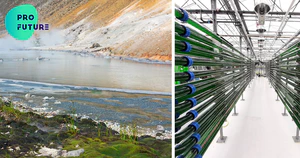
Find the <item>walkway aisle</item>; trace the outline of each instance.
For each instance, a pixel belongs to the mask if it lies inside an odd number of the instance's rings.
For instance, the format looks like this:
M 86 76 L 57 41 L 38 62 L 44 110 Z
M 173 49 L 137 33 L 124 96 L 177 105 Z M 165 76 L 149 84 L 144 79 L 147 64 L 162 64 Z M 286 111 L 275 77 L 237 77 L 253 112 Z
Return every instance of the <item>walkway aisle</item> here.
M 290 116 L 282 116 L 283 108 L 281 101 L 276 101 L 276 94 L 273 88 L 270 88 L 267 78 L 260 78 L 256 77 L 251 84 L 251 87 L 246 89 L 244 93 L 245 101 L 239 101 L 237 104 L 237 108 L 238 116 L 233 116 L 231 114 L 228 118 L 229 124 L 224 130 L 224 135 L 228 137 L 225 144 L 220 144 L 216 143 L 219 135 L 214 140 L 204 156 L 204 158 L 300 158 L 300 143 L 294 143 L 292 138 L 296 133 L 296 126 Z

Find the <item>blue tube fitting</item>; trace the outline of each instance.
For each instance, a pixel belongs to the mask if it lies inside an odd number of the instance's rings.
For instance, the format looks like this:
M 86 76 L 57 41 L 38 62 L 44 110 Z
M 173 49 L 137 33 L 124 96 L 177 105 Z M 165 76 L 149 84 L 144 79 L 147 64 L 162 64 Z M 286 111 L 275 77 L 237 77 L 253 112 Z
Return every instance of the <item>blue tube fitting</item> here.
M 175 119 L 179 118 L 180 114 L 179 113 L 175 113 Z
M 201 137 L 199 133 L 195 133 L 189 138 L 195 138 L 197 143 L 198 142 L 199 142 Z
M 196 132 L 200 127 L 199 123 L 197 122 L 192 122 L 189 126 L 196 128 L 195 129 Z
M 184 52 L 190 52 L 192 49 L 192 47 L 190 43 L 185 41 L 181 41 L 185 44 L 185 49 L 181 50 Z
M 185 156 L 181 155 L 180 155 L 176 158 L 185 158 Z
M 193 158 L 204 158 L 199 154 L 198 154 Z
M 189 101 L 193 104 L 192 105 L 191 108 L 197 105 L 197 100 L 194 98 L 190 98 L 186 100 Z
M 194 94 L 196 92 L 196 88 L 193 84 L 189 84 L 186 86 L 190 89 L 190 93 L 188 94 Z
M 187 64 L 183 66 L 188 66 L 189 67 L 193 65 L 193 59 L 192 58 L 188 56 L 184 56 L 183 59 L 184 57 L 187 61 Z
M 192 114 L 193 115 L 193 119 L 194 119 L 198 116 L 198 112 L 195 110 L 191 110 L 186 114 Z
M 191 81 L 195 79 L 195 76 L 193 72 L 189 71 L 185 72 L 188 74 L 190 78 L 188 78 L 190 79 L 186 81 Z
M 185 9 L 179 8 L 183 13 L 183 17 L 178 20 L 180 20 L 184 22 L 188 21 L 189 17 L 188 13 L 186 12 L 188 11 L 183 10 Z
M 175 105 L 179 104 L 178 100 L 176 98 L 175 101 Z
M 201 144 L 196 144 L 191 148 L 194 149 L 198 152 L 196 153 L 199 154 L 202 149 L 203 148 L 199 145 Z
M 180 25 L 184 28 L 185 32 L 182 34 L 180 34 L 180 36 L 188 38 L 186 37 L 189 37 L 191 34 L 191 30 L 187 27 L 184 25 Z

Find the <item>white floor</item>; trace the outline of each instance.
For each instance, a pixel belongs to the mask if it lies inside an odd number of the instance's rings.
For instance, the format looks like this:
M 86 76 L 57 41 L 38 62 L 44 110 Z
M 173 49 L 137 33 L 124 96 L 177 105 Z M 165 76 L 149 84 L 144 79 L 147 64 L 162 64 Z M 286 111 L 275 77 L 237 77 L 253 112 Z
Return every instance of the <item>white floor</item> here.
M 203 158 L 300 158 L 300 143 L 294 143 L 292 138 L 296 133 L 296 126 L 290 116 L 282 116 L 283 110 L 283 105 L 280 101 L 276 101 L 276 93 L 272 87 L 271 89 L 267 79 L 262 77 L 260 78 L 256 77 L 244 93 L 244 97 L 245 101 L 239 101 L 237 104 L 237 108 L 238 116 L 234 116 L 230 115 L 228 118 L 229 125 L 224 128 L 224 135 L 228 137 L 225 144 L 220 144 L 216 143 L 218 134 L 206 152 Z

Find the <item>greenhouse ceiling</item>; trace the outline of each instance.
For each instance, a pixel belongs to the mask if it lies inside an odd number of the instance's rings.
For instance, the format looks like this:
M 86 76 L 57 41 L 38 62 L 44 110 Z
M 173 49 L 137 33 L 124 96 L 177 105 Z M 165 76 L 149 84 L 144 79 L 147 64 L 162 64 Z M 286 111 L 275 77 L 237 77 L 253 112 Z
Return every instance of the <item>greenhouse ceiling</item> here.
M 248 54 L 253 54 L 252 57 L 261 60 L 269 60 L 276 54 L 283 51 L 286 46 L 292 44 L 299 39 L 298 35 L 300 31 L 300 7 L 298 7 L 300 0 L 175 0 L 176 6 L 180 7 L 186 10 L 196 18 L 201 23 L 211 30 L 216 30 L 217 33 L 233 44 L 236 48 L 240 48 L 240 36 L 242 40 L 242 53 L 247 54 L 247 47 L 249 51 Z M 217 24 L 215 29 L 213 24 L 215 19 Z M 258 5 L 263 3 L 267 5 Z M 216 15 L 216 19 L 212 17 Z M 267 12 L 266 15 L 262 13 Z M 255 9 L 256 5 L 258 9 Z

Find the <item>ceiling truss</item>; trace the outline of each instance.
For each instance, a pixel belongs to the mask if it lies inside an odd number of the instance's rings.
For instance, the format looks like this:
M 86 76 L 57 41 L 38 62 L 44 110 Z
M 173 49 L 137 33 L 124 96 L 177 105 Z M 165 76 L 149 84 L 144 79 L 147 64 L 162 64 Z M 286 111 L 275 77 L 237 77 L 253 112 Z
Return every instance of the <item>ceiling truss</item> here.
M 256 28 L 257 16 L 253 8 L 244 3 L 249 0 L 203 0 L 186 0 L 184 1 L 180 0 L 182 8 L 186 9 L 189 13 L 194 15 L 198 19 L 200 23 L 204 21 L 214 21 L 217 25 L 218 34 L 219 34 L 235 46 L 240 46 L 240 37 L 243 37 L 242 53 L 246 54 L 247 47 L 254 52 L 260 60 L 268 60 L 272 58 L 276 52 L 278 53 L 291 43 L 292 43 L 296 40 L 300 40 L 298 36 L 300 33 L 300 29 L 294 25 L 300 21 L 300 9 L 298 7 L 300 0 L 290 0 L 289 5 L 289 9 L 285 10 L 279 0 L 267 0 L 271 8 L 270 12 L 266 16 L 266 24 L 265 26 L 266 32 L 262 35 L 256 32 Z M 262 38 L 264 38 L 263 49 L 258 47 L 258 39 Z M 212 24 L 202 23 L 212 30 L 214 30 Z M 217 3 L 218 8 L 214 9 L 211 8 L 213 2 Z M 213 18 L 215 13 L 216 18 Z M 278 30 L 283 32 L 278 33 Z

